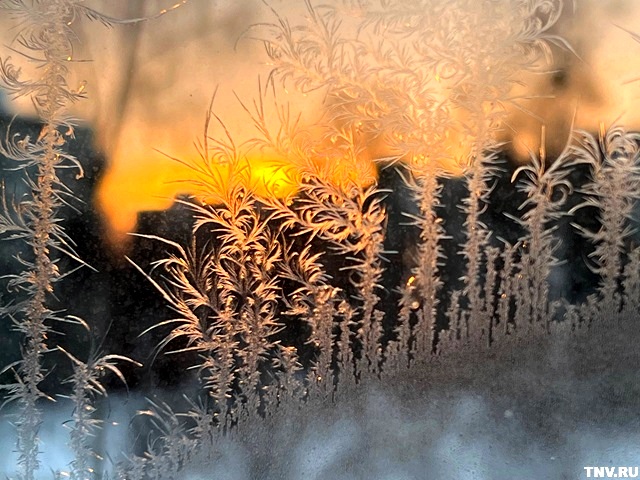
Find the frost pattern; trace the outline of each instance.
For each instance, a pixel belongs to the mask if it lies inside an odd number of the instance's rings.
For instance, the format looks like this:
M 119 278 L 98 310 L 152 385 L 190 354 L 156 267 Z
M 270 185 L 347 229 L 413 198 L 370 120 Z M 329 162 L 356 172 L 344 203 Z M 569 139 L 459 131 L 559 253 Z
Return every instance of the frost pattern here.
M 148 329 L 169 332 L 157 346 L 158 354 L 195 355 L 200 392 L 196 398 L 187 398 L 188 410 L 152 400 L 136 416 L 148 421 L 150 431 L 144 455 L 131 454 L 118 467 L 118 478 L 177 478 L 188 465 L 213 457 L 221 436 L 241 434 L 257 422 L 351 397 L 361 387 L 428 368 L 435 359 L 462 351 L 492 349 L 550 334 L 560 335 L 592 324 L 606 312 L 620 320 L 634 316 L 640 301 L 640 256 L 631 222 L 638 195 L 638 136 L 616 125 L 597 136 L 579 131 L 560 157 L 550 162 L 543 149 L 511 177 L 523 200 L 512 225 L 522 233 L 514 242 L 496 236 L 484 219 L 500 171 L 498 135 L 504 124 L 504 105 L 519 101 L 509 95 L 521 70 L 541 71 L 550 62 L 552 48 L 571 48 L 549 32 L 564 8 L 560 0 L 494 0 L 349 1 L 318 5 L 306 0 L 304 18 L 288 18 L 273 9 L 273 23 L 253 26 L 246 34 L 263 42 L 273 70 L 252 104 L 238 102 L 257 133 L 251 140 L 238 144 L 224 122 L 224 115 L 209 107 L 197 162 L 185 162 L 198 176 L 196 196 L 179 201 L 193 213 L 192 239 L 188 245 L 151 235 L 140 235 L 165 246 L 167 254 L 146 271 L 136 266 L 174 313 Z M 117 22 L 71 0 L 25 3 L 20 0 L 6 0 L 0 6 L 26 25 L 18 40 L 27 61 L 37 62 L 43 77 L 25 81 L 9 57 L 0 63 L 3 85 L 14 95 L 31 95 L 44 125 L 37 140 L 17 133 L 6 138 L 0 152 L 23 167 L 31 195 L 18 206 L 5 202 L 0 218 L 0 232 L 7 240 L 24 242 L 34 251 L 23 272 L 9 276 L 9 287 L 18 290 L 21 300 L 0 310 L 24 337 L 23 357 L 3 370 L 16 380 L 4 387 L 19 405 L 17 432 L 22 479 L 34 479 L 37 470 L 43 354 L 55 348 L 70 360 L 73 410 L 69 446 L 76 456 L 66 474 L 74 478 L 97 478 L 90 438 L 100 424 L 93 401 L 106 393 L 100 377 L 109 372 L 124 381 L 118 365 L 133 360 L 93 349 L 85 362 L 67 347 L 46 343 L 54 321 L 67 321 L 91 331 L 86 321 L 71 316 L 61 317 L 47 306 L 58 278 L 56 250 L 80 262 L 56 217 L 65 187 L 55 172 L 65 164 L 78 164 L 65 150 L 66 137 L 73 135 L 73 123 L 63 115 L 67 103 L 84 97 L 84 87 L 70 89 L 65 80 L 74 39 L 72 25 L 81 16 L 109 25 Z M 387 243 L 387 192 L 378 185 L 375 172 L 362 161 L 375 143 L 383 154 L 380 168 L 399 168 L 416 207 L 405 215 L 418 240 L 413 261 L 397 289 L 397 305 L 392 313 L 383 306 L 389 260 L 398 256 Z M 557 223 L 587 208 L 595 210 L 600 226 L 596 231 L 571 222 L 593 247 L 590 266 L 600 279 L 597 291 L 580 304 L 551 296 L 550 275 L 562 263 Z M 460 259 L 445 257 L 447 235 L 442 214 L 443 182 L 454 173 L 462 176 L 468 193 L 462 202 L 465 238 L 458 250 L 465 269 L 460 281 L 445 285 L 445 268 Z M 287 173 L 299 187 L 296 193 L 281 195 L 277 185 L 260 185 L 274 195 L 259 195 L 251 179 L 251 157 L 257 154 L 288 158 Z M 304 95 L 320 95 L 326 111 L 310 129 L 298 121 L 296 108 L 280 101 L 281 91 L 291 88 Z M 587 164 L 591 177 L 585 186 L 572 185 L 571 170 Z M 585 201 L 573 207 L 567 200 L 577 190 Z

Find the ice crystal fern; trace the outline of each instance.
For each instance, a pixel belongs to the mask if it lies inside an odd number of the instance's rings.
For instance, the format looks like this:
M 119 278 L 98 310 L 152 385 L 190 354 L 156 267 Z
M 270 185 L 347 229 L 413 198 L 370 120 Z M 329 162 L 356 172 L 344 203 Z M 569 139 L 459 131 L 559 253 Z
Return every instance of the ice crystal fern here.
M 546 159 L 544 148 L 512 175 L 522 203 L 510 219 L 515 237 L 499 238 L 486 220 L 494 183 L 505 175 L 498 162 L 501 147 L 496 140 L 505 120 L 505 105 L 519 102 L 509 94 L 523 71 L 542 71 L 549 65 L 553 48 L 571 49 L 550 31 L 562 12 L 562 3 L 553 0 L 345 1 L 319 5 L 307 1 L 300 16 L 272 12 L 272 23 L 251 26 L 244 41 L 263 41 L 272 70 L 253 103 L 237 100 L 257 135 L 239 144 L 225 126 L 224 114 L 209 108 L 197 162 L 187 162 L 196 175 L 193 198 L 179 201 L 193 213 L 192 239 L 188 246 L 152 235 L 142 235 L 165 246 L 168 253 L 143 274 L 175 313 L 151 327 L 166 333 L 157 350 L 194 358 L 201 392 L 186 413 L 177 413 L 173 405 L 154 403 L 138 414 L 151 420 L 152 430 L 145 455 L 132 455 L 118 467 L 122 478 L 175 478 L 187 466 L 214 455 L 217 439 L 274 416 L 348 397 L 357 388 L 407 372 L 428 369 L 435 355 L 454 354 L 462 348 L 488 349 L 542 335 L 564 334 L 597 321 L 605 311 L 621 320 L 633 317 L 640 302 L 640 255 L 633 241 L 633 209 L 638 197 L 638 137 L 617 126 L 596 136 L 578 131 L 557 160 Z M 29 60 L 41 63 L 42 78 L 25 82 L 8 58 L 1 63 L 5 87 L 15 95 L 31 95 L 44 125 L 37 140 L 18 134 L 6 136 L 2 154 L 23 164 L 31 193 L 19 208 L 6 206 L 0 221 L 4 236 L 26 242 L 34 251 L 23 272 L 10 278 L 9 286 L 20 290 L 20 301 L 3 307 L 3 312 L 24 336 L 23 358 L 6 369 L 16 380 L 6 388 L 21 407 L 17 427 L 22 479 L 35 478 L 41 380 L 47 333 L 58 316 L 46 306 L 58 273 L 54 250 L 76 257 L 55 216 L 62 192 L 55 169 L 74 160 L 63 149 L 73 127 L 63 116 L 65 104 L 82 96 L 82 91 L 68 88 L 65 77 L 71 55 L 72 25 L 78 15 L 112 24 L 111 20 L 73 1 L 23 2 L 16 0 L 0 4 L 10 13 L 25 17 L 29 26 L 18 39 Z M 126 358 L 92 353 L 85 362 L 58 345 L 74 365 L 72 400 L 75 406 L 70 444 L 77 456 L 70 469 L 76 478 L 91 478 L 89 437 L 98 424 L 91 402 L 93 395 L 106 393 L 99 379 L 105 369 L 121 376 L 116 364 Z M 416 239 L 413 257 L 400 273 L 401 284 L 389 285 L 389 269 L 398 269 L 401 256 L 387 241 L 387 195 L 363 160 L 373 152 L 382 159 L 379 168 L 398 168 L 415 207 L 404 214 Z M 593 246 L 587 261 L 600 283 L 579 301 L 550 293 L 550 277 L 563 261 L 559 225 L 578 231 Z M 464 217 L 464 237 L 455 254 L 444 256 L 448 238 L 442 206 L 443 185 L 454 169 L 467 186 L 460 208 Z M 287 158 L 280 166 L 298 187 L 296 194 L 282 195 L 276 185 L 252 185 L 251 157 Z M 282 97 L 285 89 L 322 100 L 323 114 L 307 125 Z M 462 278 L 445 281 L 444 272 L 452 264 L 464 265 Z M 597 226 L 580 224 L 583 209 L 596 211 Z M 589 181 L 573 186 L 572 172 L 588 169 Z M 266 188 L 274 195 L 257 195 Z

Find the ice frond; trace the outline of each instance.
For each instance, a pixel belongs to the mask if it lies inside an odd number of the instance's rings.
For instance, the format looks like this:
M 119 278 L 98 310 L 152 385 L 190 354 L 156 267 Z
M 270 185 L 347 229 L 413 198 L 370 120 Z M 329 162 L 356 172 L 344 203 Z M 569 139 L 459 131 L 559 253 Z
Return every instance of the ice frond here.
M 543 148 L 540 155 L 532 155 L 530 163 L 518 168 L 512 176 L 512 182 L 519 178 L 516 188 L 526 194 L 526 198 L 519 208 L 523 212 L 519 218 L 515 218 L 516 222 L 522 226 L 526 233 L 520 240 L 521 247 L 524 251 L 520 262 L 521 267 L 519 294 L 517 305 L 518 312 L 517 316 L 522 319 L 530 319 L 531 323 L 545 322 L 546 329 L 553 312 L 549 311 L 549 293 L 548 280 L 552 267 L 558 264 L 556 254 L 560 241 L 554 233 L 557 219 L 567 214 L 564 208 L 573 187 L 568 177 L 572 163 L 572 149 L 568 148 L 550 165 L 546 165 L 546 159 Z
M 600 294 L 604 307 L 609 311 L 619 312 L 622 306 L 621 286 L 620 282 L 623 265 L 623 255 L 627 248 L 626 243 L 635 231 L 630 223 L 634 218 L 634 209 L 640 194 L 640 151 L 638 134 L 628 132 L 620 126 L 614 126 L 606 130 L 602 127 L 598 137 L 582 131 L 576 151 L 579 161 L 586 163 L 590 170 L 590 181 L 584 186 L 585 201 L 573 208 L 572 212 L 588 207 L 596 209 L 600 226 L 598 230 L 593 231 L 574 224 L 582 234 L 595 245 L 594 251 L 590 254 L 593 264 L 592 270 L 600 276 Z

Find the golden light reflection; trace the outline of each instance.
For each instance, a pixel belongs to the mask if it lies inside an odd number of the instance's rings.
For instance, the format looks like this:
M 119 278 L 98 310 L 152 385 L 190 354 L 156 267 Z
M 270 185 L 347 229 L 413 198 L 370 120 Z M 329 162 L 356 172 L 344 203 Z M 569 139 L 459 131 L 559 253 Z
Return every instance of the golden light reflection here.
M 232 182 L 240 183 L 258 198 L 273 196 L 282 198 L 295 194 L 298 189 L 301 176 L 310 172 L 344 190 L 352 186 L 367 186 L 376 180 L 376 167 L 374 161 L 365 152 L 357 158 L 336 158 L 326 154 L 317 156 L 302 167 L 299 159 L 284 159 L 262 154 L 257 154 L 243 158 L 235 163 L 231 172 L 228 164 L 207 162 L 195 156 L 195 152 L 191 152 L 191 161 L 186 154 L 178 160 L 158 153 L 129 158 L 128 164 L 117 163 L 107 172 L 98 191 L 97 202 L 106 221 L 108 237 L 118 246 L 125 248 L 129 233 L 135 232 L 138 213 L 145 211 L 156 211 L 169 209 L 177 195 L 193 195 L 204 203 L 218 205 Z
M 138 212 L 150 210 L 163 210 L 169 208 L 172 204 L 176 195 L 184 193 L 185 187 L 174 180 L 188 177 L 190 172 L 186 166 L 164 160 L 142 158 L 133 160 L 129 166 L 116 164 L 109 169 L 102 182 L 97 195 L 97 203 L 106 221 L 109 235 L 113 235 L 120 241 L 124 239 L 123 235 L 135 231 Z
M 104 178 L 98 193 L 97 201 L 106 220 L 109 237 L 117 243 L 125 242 L 127 233 L 135 232 L 138 212 L 165 210 L 171 206 L 177 196 L 190 194 L 202 197 L 204 203 L 216 203 L 215 199 L 202 187 L 202 183 L 209 183 L 209 189 L 224 189 L 222 182 L 228 181 L 228 169 L 223 166 L 218 167 L 218 185 L 212 185 L 212 178 L 206 178 L 184 163 L 180 163 L 160 154 L 152 154 L 130 159 L 129 165 L 115 164 Z M 287 167 L 280 161 L 256 156 L 246 160 L 246 175 L 245 186 L 253 191 L 258 197 L 272 195 L 285 197 L 294 193 L 297 187 L 292 169 Z

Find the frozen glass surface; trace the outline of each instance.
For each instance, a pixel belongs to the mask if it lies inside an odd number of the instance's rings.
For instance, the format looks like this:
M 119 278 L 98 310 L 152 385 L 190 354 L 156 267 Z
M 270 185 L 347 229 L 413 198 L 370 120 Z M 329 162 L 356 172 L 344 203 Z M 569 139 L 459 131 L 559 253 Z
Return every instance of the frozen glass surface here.
M 640 6 L 631 1 L 479 0 L 180 1 L 0 0 L 0 359 L 2 395 L 0 472 L 9 478 L 390 479 L 638 478 L 640 249 L 638 245 L 639 155 Z

